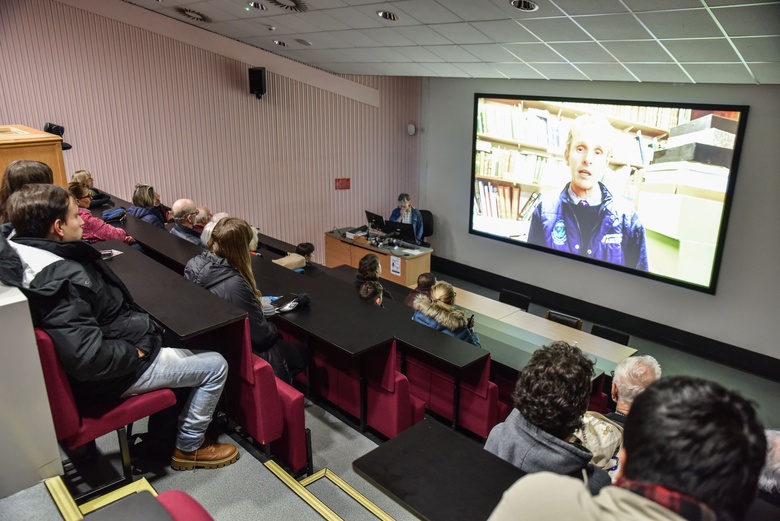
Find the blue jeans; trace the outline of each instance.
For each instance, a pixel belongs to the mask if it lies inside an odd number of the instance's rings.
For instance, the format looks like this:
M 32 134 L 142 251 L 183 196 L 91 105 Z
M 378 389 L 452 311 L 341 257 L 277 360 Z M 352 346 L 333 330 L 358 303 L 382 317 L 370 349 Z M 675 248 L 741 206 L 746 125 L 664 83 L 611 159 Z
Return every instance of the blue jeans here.
M 206 430 L 209 425 L 227 378 L 227 363 L 219 353 L 210 351 L 193 352 L 187 349 L 161 348 L 157 357 L 135 383 L 122 394 L 122 398 L 165 388 L 193 388 L 178 419 L 178 431 L 175 445 L 179 450 L 187 452 L 197 450 L 203 443 Z

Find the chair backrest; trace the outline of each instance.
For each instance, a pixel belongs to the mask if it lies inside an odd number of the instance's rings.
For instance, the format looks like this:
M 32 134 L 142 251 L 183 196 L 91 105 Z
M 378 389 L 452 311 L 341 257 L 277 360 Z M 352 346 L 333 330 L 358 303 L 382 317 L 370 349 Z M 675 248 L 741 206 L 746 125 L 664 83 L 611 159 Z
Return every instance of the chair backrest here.
M 625 333 L 597 325 L 593 325 L 591 330 L 591 334 L 610 340 L 614 342 L 619 343 L 625 345 L 629 345 L 630 335 Z
M 49 402 L 56 434 L 58 440 L 68 439 L 76 435 L 79 431 L 81 423 L 80 416 L 70 385 L 68 378 L 57 356 L 53 342 L 47 333 L 40 329 L 35 328 L 35 335 Z
M 506 289 L 501 289 L 499 296 L 499 301 L 519 308 L 527 312 L 531 301 L 531 298 L 525 295 Z
M 547 319 L 580 330 L 582 329 L 582 320 L 576 317 L 551 310 L 548 310 L 546 316 Z
M 431 212 L 427 210 L 419 210 L 422 217 L 423 223 L 423 237 L 428 237 L 434 235 L 434 221 L 433 216 Z

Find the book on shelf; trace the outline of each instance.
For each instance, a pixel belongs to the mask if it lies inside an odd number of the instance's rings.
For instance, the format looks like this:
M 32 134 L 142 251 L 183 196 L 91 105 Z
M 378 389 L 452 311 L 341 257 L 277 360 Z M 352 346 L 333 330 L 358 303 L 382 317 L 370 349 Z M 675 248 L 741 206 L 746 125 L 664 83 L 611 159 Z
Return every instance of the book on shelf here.
M 518 220 L 529 220 L 531 217 L 535 208 L 541 201 L 541 192 L 532 192 L 529 196 L 518 216 Z

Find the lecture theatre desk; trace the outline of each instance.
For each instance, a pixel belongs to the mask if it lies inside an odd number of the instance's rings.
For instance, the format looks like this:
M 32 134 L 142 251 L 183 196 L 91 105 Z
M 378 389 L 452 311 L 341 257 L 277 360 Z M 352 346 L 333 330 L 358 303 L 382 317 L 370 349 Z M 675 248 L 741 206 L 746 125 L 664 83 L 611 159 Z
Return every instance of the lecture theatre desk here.
M 420 273 L 430 272 L 430 260 L 432 249 L 417 246 L 413 248 L 395 247 L 375 247 L 363 238 L 347 239 L 344 234 L 348 228 L 325 233 L 326 267 L 336 267 L 344 264 L 357 268 L 362 257 L 370 253 L 376 254 L 382 267 L 382 278 L 407 286 L 414 286 Z

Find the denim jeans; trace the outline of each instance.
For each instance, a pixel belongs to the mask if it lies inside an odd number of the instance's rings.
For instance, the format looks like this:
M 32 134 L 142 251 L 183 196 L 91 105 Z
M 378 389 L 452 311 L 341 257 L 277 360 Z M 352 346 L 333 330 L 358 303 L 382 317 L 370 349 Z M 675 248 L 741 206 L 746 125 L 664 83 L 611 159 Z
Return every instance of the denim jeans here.
M 203 442 L 206 430 L 210 423 L 227 377 L 227 363 L 219 353 L 208 351 L 193 352 L 187 349 L 161 348 L 159 354 L 149 367 L 134 384 L 123 393 L 121 397 L 126 397 L 165 388 L 192 388 L 178 421 L 178 430 L 175 447 L 182 451 L 193 451 L 199 448 Z

